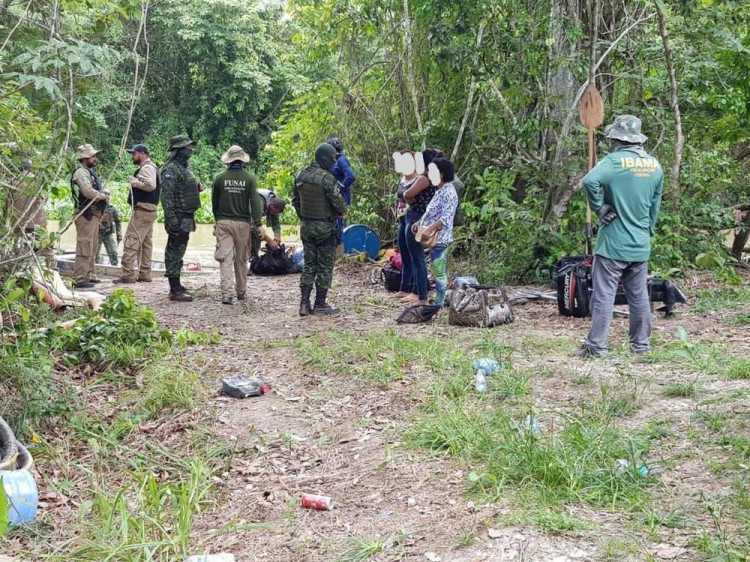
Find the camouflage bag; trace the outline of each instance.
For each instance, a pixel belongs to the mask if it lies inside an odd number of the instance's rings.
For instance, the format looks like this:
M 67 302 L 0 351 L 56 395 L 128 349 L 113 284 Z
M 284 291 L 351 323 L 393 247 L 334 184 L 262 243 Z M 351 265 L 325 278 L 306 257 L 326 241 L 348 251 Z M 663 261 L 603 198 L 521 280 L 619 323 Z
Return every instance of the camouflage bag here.
M 465 285 L 461 288 L 452 290 L 450 298 L 449 325 L 472 327 L 482 327 L 486 328 L 504 324 L 509 324 L 513 322 L 513 311 L 505 290 L 501 287 L 478 285 Z

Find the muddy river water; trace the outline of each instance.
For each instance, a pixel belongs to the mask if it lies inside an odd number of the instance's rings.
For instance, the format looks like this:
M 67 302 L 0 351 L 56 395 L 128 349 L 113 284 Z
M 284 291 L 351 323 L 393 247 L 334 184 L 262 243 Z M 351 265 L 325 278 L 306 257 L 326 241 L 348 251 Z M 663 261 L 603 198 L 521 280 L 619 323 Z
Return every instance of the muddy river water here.
M 213 232 L 213 225 L 207 224 L 198 224 L 195 232 L 191 234 L 186 254 L 185 261 L 196 262 L 205 267 L 219 267 L 214 259 L 215 239 Z M 153 260 L 158 261 L 163 261 L 167 237 L 163 224 L 159 223 L 154 225 Z M 63 235 L 56 250 L 60 253 L 75 252 L 76 236 L 75 227 L 71 226 Z M 298 227 L 292 226 L 282 226 L 283 243 L 288 244 L 299 244 Z M 59 221 L 49 221 L 49 230 L 53 232 L 59 231 Z M 122 222 L 122 229 L 123 237 L 127 228 L 127 222 Z M 118 255 L 122 256 L 122 242 L 118 246 Z M 101 256 L 106 258 L 106 252 L 102 246 Z

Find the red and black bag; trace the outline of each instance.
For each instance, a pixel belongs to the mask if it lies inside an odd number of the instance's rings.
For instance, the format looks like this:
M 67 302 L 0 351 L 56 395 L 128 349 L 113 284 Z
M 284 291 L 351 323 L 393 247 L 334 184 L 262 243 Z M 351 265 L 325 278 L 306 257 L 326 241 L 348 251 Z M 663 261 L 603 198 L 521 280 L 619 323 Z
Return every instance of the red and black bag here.
M 586 255 L 580 255 L 562 258 L 556 265 L 553 272 L 553 277 L 557 291 L 558 312 L 563 316 L 586 317 L 590 315 L 590 300 L 592 289 L 592 276 L 591 276 L 593 257 Z

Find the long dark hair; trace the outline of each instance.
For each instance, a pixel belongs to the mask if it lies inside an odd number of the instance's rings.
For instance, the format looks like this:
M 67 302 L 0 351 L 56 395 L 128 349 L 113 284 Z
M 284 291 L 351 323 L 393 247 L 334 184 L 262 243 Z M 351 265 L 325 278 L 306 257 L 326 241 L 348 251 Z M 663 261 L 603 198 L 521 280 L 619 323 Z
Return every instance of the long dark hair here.
M 454 180 L 455 176 L 453 163 L 448 159 L 444 157 L 438 157 L 431 161 L 437 167 L 443 178 L 444 183 L 450 182 Z

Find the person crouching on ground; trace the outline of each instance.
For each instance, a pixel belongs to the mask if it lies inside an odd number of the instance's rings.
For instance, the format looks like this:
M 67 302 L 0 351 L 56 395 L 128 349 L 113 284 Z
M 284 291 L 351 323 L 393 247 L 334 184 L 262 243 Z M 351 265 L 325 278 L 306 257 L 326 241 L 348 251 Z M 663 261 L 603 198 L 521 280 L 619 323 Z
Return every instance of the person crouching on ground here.
M 629 305 L 629 338 L 633 353 L 642 354 L 650 352 L 651 315 L 647 282 L 650 253 L 650 238 L 654 233 L 661 203 L 663 188 L 663 171 L 658 161 L 644 150 L 643 144 L 648 138 L 641 133 L 641 121 L 635 116 L 621 115 L 606 130 L 607 136 L 612 142 L 611 151 L 583 178 L 583 185 L 588 201 L 600 220 L 592 271 L 593 293 L 591 300 L 592 326 L 582 349 L 575 353 L 580 357 L 599 357 L 607 355 L 607 342 L 618 284 L 622 281 Z
M 436 280 L 436 285 L 434 305 L 443 306 L 445 299 L 448 280 L 447 267 L 448 248 L 453 240 L 453 220 L 458 204 L 458 198 L 452 182 L 454 178 L 454 167 L 451 161 L 445 158 L 435 158 L 428 167 L 428 176 L 431 183 L 437 190 L 426 209 L 420 221 L 412 225 L 412 231 L 415 235 L 420 228 L 424 228 L 423 238 L 430 238 L 437 231 L 437 243 L 430 251 L 430 259 L 432 272 Z
M 253 229 L 249 246 L 250 250 L 250 257 L 258 257 L 262 243 L 265 241 L 268 247 L 272 250 L 278 249 L 281 243 L 282 237 L 280 218 L 286 207 L 286 201 L 267 189 L 257 189 L 261 206 L 261 217 L 265 217 L 266 223 L 266 227 L 270 228 L 273 233 L 273 237 L 267 234 L 266 230 L 262 226 L 258 226 Z
M 240 146 L 234 145 L 221 157 L 221 161 L 227 165 L 227 170 L 216 176 L 212 189 L 212 208 L 215 220 L 214 234 L 216 238 L 215 259 L 220 265 L 222 304 L 232 305 L 235 288 L 238 301 L 246 301 L 248 258 L 248 244 L 251 240 L 251 225 L 259 225 L 261 220 L 261 205 L 255 177 L 244 169 L 250 158 Z

